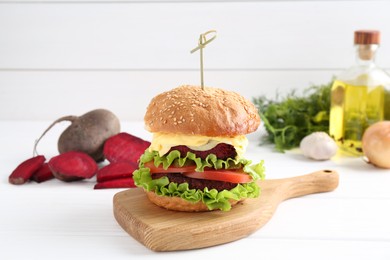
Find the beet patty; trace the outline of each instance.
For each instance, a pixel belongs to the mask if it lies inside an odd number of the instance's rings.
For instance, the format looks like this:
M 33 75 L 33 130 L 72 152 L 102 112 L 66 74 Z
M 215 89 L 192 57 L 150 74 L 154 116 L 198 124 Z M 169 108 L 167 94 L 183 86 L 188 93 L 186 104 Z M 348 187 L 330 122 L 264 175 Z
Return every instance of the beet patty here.
M 188 183 L 190 189 L 198 189 L 202 190 L 206 187 L 210 190 L 214 188 L 215 189 L 219 191 L 225 190 L 230 190 L 237 186 L 237 183 L 234 183 L 219 181 L 212 180 L 198 179 L 187 177 L 183 175 L 180 173 L 156 173 L 152 175 L 153 180 L 154 179 L 158 179 L 164 176 L 167 176 L 170 182 L 179 183 L 177 184 L 184 183 Z

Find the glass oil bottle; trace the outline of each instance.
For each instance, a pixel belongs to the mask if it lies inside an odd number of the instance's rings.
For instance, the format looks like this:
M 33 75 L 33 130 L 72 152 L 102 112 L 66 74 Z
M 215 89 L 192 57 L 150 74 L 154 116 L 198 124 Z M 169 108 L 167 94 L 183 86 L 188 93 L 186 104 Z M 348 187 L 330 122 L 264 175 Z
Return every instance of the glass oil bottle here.
M 358 156 L 362 154 L 361 140 L 365 130 L 368 126 L 378 121 L 384 120 L 385 108 L 385 87 L 390 86 L 390 78 L 388 74 L 376 66 L 375 61 L 375 55 L 380 43 L 380 31 L 371 31 L 361 30 L 354 33 L 354 40 L 356 51 L 356 64 L 337 77 L 333 83 L 331 91 L 331 103 L 329 133 L 341 148 L 349 154 Z M 390 109 L 389 106 L 386 110 Z

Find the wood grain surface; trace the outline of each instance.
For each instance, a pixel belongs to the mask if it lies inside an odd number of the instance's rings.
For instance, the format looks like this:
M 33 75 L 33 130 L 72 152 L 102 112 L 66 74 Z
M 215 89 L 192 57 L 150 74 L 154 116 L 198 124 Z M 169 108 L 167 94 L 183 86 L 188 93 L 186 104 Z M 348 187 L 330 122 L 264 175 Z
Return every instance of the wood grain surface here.
M 154 251 L 169 251 L 184 250 L 207 247 L 226 243 L 240 239 L 249 235 L 259 229 L 269 221 L 280 203 L 287 199 L 315 193 L 333 191 L 338 185 L 339 176 L 336 171 L 328 170 L 322 170 L 305 175 L 289 178 L 264 180 L 259 183 L 262 190 L 261 196 L 256 199 L 247 199 L 227 212 L 217 211 L 197 213 L 177 212 L 160 208 L 151 203 L 142 189 L 131 189 L 117 193 L 113 198 L 114 208 L 114 215 L 117 221 L 123 229 L 142 244 Z

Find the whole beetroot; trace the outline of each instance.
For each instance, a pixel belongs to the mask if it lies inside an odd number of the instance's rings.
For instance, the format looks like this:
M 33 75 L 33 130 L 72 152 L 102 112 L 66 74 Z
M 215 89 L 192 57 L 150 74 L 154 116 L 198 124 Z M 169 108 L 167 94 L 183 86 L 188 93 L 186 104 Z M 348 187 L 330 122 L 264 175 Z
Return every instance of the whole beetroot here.
M 63 121 L 70 121 L 71 125 L 65 129 L 59 138 L 57 146 L 60 154 L 71 151 L 76 151 L 83 152 L 89 155 L 97 162 L 104 160 L 103 149 L 104 143 L 108 138 L 117 134 L 120 132 L 120 121 L 113 113 L 105 109 L 95 109 L 79 117 L 71 115 L 62 117 L 56 120 L 48 127 L 37 141 L 36 141 L 34 149 L 35 150 L 38 143 L 43 136 L 56 124 Z

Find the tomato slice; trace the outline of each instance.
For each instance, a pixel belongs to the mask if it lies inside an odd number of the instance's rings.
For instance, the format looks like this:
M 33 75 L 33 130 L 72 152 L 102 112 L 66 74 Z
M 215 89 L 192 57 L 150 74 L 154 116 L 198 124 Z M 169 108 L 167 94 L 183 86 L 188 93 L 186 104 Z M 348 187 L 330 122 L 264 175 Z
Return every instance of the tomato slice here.
M 158 173 L 176 173 L 191 172 L 195 171 L 196 167 L 196 165 L 185 166 L 181 167 L 169 167 L 166 171 L 162 166 L 156 167 L 153 162 L 147 162 L 149 163 L 145 163 L 145 167 L 149 168 L 151 174 Z
M 233 183 L 247 183 L 252 182 L 252 179 L 250 175 L 240 172 L 228 170 L 206 170 L 203 172 L 186 172 L 182 174 L 186 176 L 187 177 L 199 179 L 205 179 L 210 180 L 223 181 Z
M 195 172 L 196 167 L 195 165 L 180 167 L 170 167 L 166 170 L 162 167 L 156 167 L 153 162 L 145 163 L 145 167 L 149 168 L 151 174 L 160 173 L 182 173 L 184 176 L 192 178 L 201 179 L 220 181 L 235 183 L 247 183 L 253 181 L 250 175 L 246 174 L 241 171 L 237 170 L 214 170 L 206 169 L 202 172 Z

